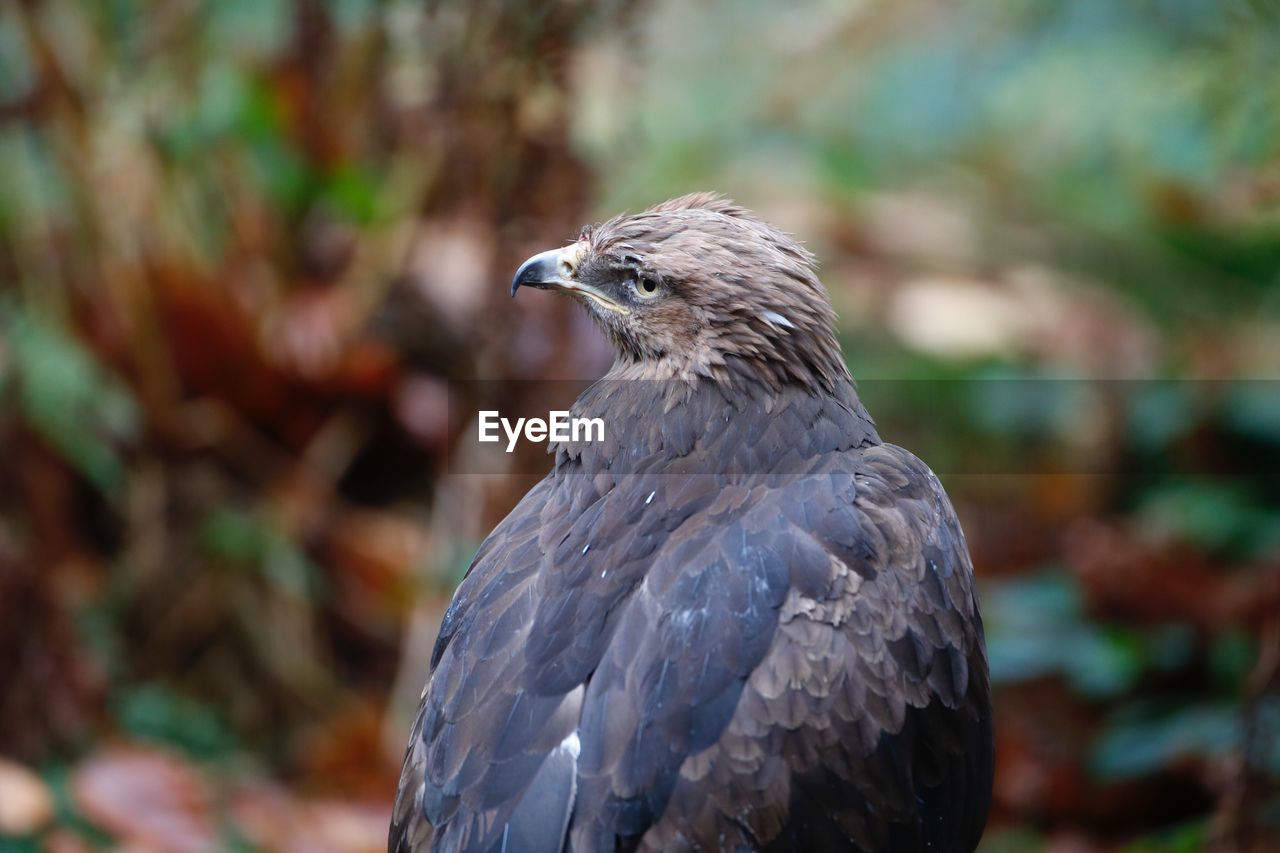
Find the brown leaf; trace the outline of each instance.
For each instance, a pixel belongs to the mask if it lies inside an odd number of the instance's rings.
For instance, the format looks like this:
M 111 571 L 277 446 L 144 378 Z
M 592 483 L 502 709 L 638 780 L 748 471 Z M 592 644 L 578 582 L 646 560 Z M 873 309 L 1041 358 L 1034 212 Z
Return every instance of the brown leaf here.
M 1128 525 L 1083 519 L 1072 526 L 1064 539 L 1066 561 L 1081 582 L 1092 612 L 1105 617 L 1140 624 L 1156 624 L 1179 620 L 1212 631 L 1227 625 L 1257 625 L 1280 604 L 1280 570 L 1270 564 L 1222 565 L 1181 540 L 1159 540 L 1142 536 Z
M 384 715 L 380 709 L 364 701 L 354 701 L 302 733 L 294 746 L 299 770 L 310 791 L 374 800 L 393 799 L 399 772 L 399 755 L 388 756 L 384 746 Z
M 430 542 L 424 523 L 411 517 L 387 511 L 349 509 L 335 515 L 325 533 L 325 553 L 340 571 L 343 583 L 350 583 L 364 590 L 384 592 L 392 588 L 421 565 L 429 553 Z
M 112 833 L 124 844 L 169 851 L 203 851 L 217 848 L 218 837 L 210 811 L 211 794 L 197 772 L 177 756 L 157 749 L 126 745 L 102 748 L 79 765 L 72 776 L 72 790 L 76 804 L 91 821 Z
M 84 839 L 70 830 L 58 828 L 43 836 L 41 840 L 43 853 L 92 853 L 95 849 Z
M 232 794 L 229 811 L 238 828 L 257 846 L 276 851 L 320 853 L 361 853 L 384 850 L 391 809 L 389 799 L 383 803 L 365 803 L 331 800 L 306 800 L 295 797 L 280 785 L 256 781 Z

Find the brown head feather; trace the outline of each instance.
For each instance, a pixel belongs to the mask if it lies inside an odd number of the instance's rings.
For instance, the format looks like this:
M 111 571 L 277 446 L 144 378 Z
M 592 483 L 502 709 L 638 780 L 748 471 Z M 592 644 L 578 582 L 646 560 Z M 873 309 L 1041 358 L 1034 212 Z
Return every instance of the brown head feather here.
M 580 281 L 625 307 L 626 312 L 610 310 L 589 299 L 584 300 L 620 353 L 614 376 L 726 380 L 746 376 L 775 387 L 795 383 L 828 389 L 849 376 L 833 331 L 834 314 L 825 290 L 815 273 L 816 258 L 795 240 L 729 199 L 710 193 L 697 193 L 666 201 L 638 214 L 625 214 L 584 230 L 580 239 L 583 249 L 575 274 Z

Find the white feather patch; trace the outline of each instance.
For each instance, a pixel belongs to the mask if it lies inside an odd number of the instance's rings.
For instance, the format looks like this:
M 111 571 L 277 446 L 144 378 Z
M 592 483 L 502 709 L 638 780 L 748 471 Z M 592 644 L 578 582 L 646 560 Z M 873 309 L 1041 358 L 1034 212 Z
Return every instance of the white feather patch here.
M 766 310 L 761 313 L 765 320 L 776 327 L 784 327 L 790 329 L 796 329 L 795 325 L 788 319 L 784 316 L 772 310 Z
M 576 760 L 580 753 L 581 746 L 578 732 L 575 730 L 561 742 L 557 748 L 568 753 Z

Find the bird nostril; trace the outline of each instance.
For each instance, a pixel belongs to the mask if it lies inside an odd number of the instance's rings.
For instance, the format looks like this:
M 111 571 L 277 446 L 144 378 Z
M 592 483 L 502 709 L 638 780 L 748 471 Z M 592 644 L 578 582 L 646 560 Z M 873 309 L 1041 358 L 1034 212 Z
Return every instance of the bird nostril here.
M 575 265 L 571 260 L 562 258 L 558 263 L 559 271 L 563 276 L 568 277 L 572 276 L 575 271 Z

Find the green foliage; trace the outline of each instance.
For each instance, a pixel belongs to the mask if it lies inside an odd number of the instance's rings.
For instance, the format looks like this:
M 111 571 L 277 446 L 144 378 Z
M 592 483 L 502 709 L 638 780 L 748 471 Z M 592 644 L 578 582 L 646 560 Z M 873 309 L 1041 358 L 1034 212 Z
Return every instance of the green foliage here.
M 992 683 L 1011 683 L 1049 676 L 1063 676 L 1080 694 L 1100 698 L 1117 696 L 1132 688 L 1145 669 L 1159 660 L 1178 655 L 1178 638 L 1149 638 L 1138 630 L 1092 623 L 1082 614 L 1079 590 L 1069 576 L 1059 571 L 1044 571 L 1034 575 L 989 586 L 983 589 L 983 607 Z
M 216 709 L 175 692 L 162 684 L 141 684 L 117 689 L 112 701 L 112 715 L 122 731 L 136 738 L 175 746 L 194 758 L 212 760 L 235 754 L 239 745 Z
M 859 25 L 876 16 L 863 7 L 817 1 L 789 7 L 724 1 L 710 4 L 666 4 L 650 26 L 645 61 L 627 80 L 626 96 L 637 100 L 623 120 L 583 141 L 611 179 L 605 207 L 634 206 L 677 191 L 712 185 L 749 197 L 774 183 L 814 187 L 856 198 L 872 189 L 922 184 L 967 195 L 997 230 L 1034 224 L 1052 237 L 1049 262 L 1101 278 L 1140 301 L 1154 317 L 1186 323 L 1205 310 L 1216 314 L 1254 310 L 1276 281 L 1280 244 L 1280 213 L 1273 204 L 1227 218 L 1216 215 L 1222 188 L 1263 171 L 1280 150 L 1280 88 L 1254 84 L 1280 74 L 1280 24 L 1267 4 L 1189 0 L 1140 2 L 1021 0 L 956 5 L 913 17 L 908 27 L 887 14 L 872 38 Z M 1188 198 L 1190 214 L 1166 202 L 1177 196 Z
M 1225 630 L 1215 635 L 1212 639 L 1209 651 L 1210 665 L 1218 686 L 1224 692 L 1234 692 L 1242 685 L 1258 659 L 1257 643 L 1252 635 L 1239 628 Z
M 1232 383 L 1226 405 L 1225 419 L 1229 425 L 1243 435 L 1280 445 L 1280 382 L 1273 380 L 1256 380 Z
M 210 556 L 231 566 L 254 571 L 284 592 L 302 598 L 319 598 L 324 592 L 322 573 L 293 540 L 283 533 L 266 516 L 225 508 L 212 512 L 203 526 L 202 541 Z
M 293 34 L 294 18 L 287 0 L 221 0 L 206 6 L 204 12 L 206 17 L 201 32 L 210 50 L 238 57 L 243 61 L 267 59 L 278 54 Z
M 1030 851 L 1042 851 L 1047 845 L 1042 835 L 1029 826 L 1018 826 L 1016 827 L 991 827 L 984 834 L 978 849 L 982 853 L 1030 853 Z
M 1090 764 L 1093 771 L 1103 779 L 1129 778 L 1152 772 L 1187 758 L 1218 756 L 1240 748 L 1241 720 L 1238 706 L 1233 703 L 1212 705 L 1163 703 L 1158 705 L 1138 703 L 1115 714 L 1094 746 Z
M 1138 519 L 1145 526 L 1166 536 L 1177 536 L 1211 553 L 1240 557 L 1256 557 L 1280 551 L 1280 517 L 1273 507 L 1265 505 L 1252 495 L 1249 484 L 1237 481 L 1191 480 L 1183 479 L 1164 482 L 1147 491 L 1138 508 Z
M 1130 439 L 1138 449 L 1153 453 L 1164 453 L 1196 426 L 1198 420 L 1194 401 L 1187 382 L 1157 381 L 1131 383 L 1126 428 Z
M 1198 853 L 1208 848 L 1210 837 L 1208 821 L 1198 820 L 1185 823 L 1175 828 L 1155 833 L 1123 847 L 1124 853 Z
M 12 374 L 0 373 L 0 393 L 16 395 L 23 419 L 92 483 L 109 496 L 117 493 L 125 477 L 120 446 L 135 436 L 138 426 L 138 413 L 132 394 L 81 344 L 59 326 L 47 321 L 40 314 L 9 306 L 0 307 L 0 321 L 12 358 Z

